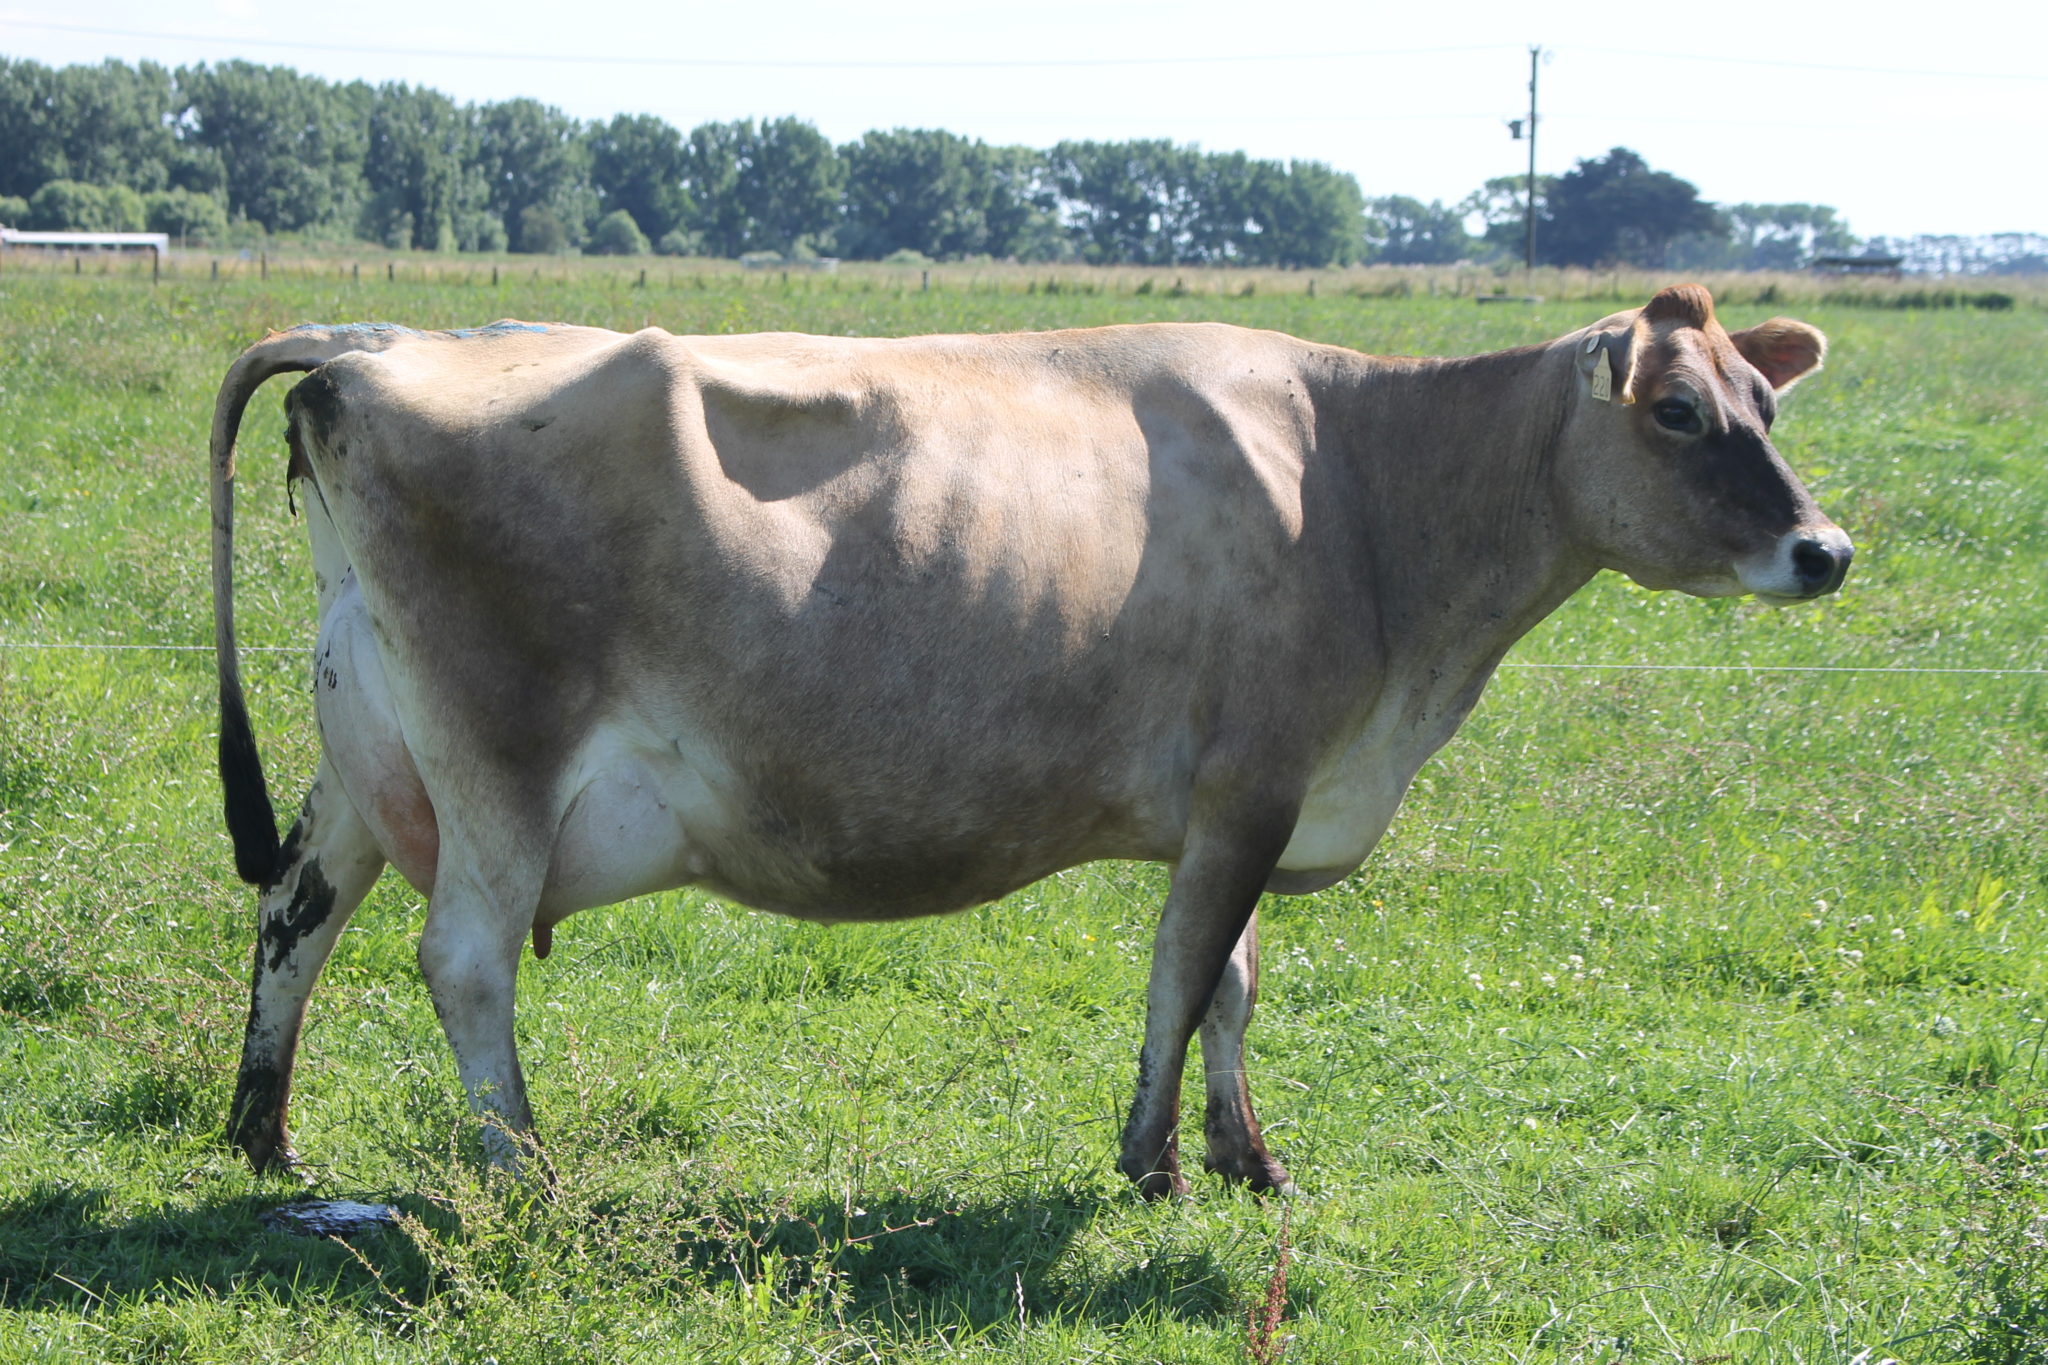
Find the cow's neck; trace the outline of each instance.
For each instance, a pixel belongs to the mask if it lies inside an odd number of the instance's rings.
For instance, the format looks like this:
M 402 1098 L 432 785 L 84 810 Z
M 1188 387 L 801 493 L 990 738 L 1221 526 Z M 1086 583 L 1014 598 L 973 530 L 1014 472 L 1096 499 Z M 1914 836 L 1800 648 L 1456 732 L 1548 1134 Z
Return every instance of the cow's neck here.
M 1413 664 L 1431 683 L 1423 689 L 1462 714 L 1509 647 L 1588 580 L 1595 567 L 1573 550 L 1553 489 L 1553 472 L 1575 372 L 1569 357 L 1552 348 L 1530 348 L 1476 357 L 1421 361 L 1369 359 L 1348 409 L 1357 416 L 1342 430 L 1342 462 L 1354 484 L 1357 512 L 1368 528 L 1357 544 L 1366 597 L 1375 605 L 1386 660 L 1397 670 Z

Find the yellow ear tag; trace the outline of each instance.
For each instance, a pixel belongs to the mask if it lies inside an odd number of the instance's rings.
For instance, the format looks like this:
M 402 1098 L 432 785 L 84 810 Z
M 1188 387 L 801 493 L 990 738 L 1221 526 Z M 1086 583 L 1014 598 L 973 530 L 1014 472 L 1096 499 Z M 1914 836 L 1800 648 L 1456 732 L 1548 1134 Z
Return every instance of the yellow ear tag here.
M 1612 371 L 1609 353 L 1603 348 L 1600 352 L 1590 378 L 1590 391 L 1593 398 L 1602 402 L 1610 402 L 1612 397 Z

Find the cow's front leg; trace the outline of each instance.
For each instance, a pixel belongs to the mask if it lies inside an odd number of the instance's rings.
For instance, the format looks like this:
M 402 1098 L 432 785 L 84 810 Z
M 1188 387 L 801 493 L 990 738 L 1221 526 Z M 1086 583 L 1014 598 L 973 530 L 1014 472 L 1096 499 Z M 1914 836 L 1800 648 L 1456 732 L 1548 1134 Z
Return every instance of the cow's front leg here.
M 227 1139 L 247 1156 L 257 1172 L 291 1167 L 297 1161 L 287 1134 L 292 1071 L 309 995 L 341 931 L 382 870 L 385 857 L 324 759 L 281 852 L 280 866 L 259 900 L 259 925 L 243 1054 L 227 1126 Z
M 484 1120 L 483 1145 L 492 1165 L 513 1169 L 532 1139 L 533 1121 L 514 1038 L 514 998 L 520 951 L 533 919 L 542 877 L 480 876 L 477 859 L 463 855 L 444 841 L 437 880 L 418 951 L 418 960 L 473 1111 Z
M 1185 855 L 1176 867 L 1156 935 L 1148 991 L 1147 1021 L 1134 1096 L 1124 1132 L 1119 1167 L 1148 1199 L 1184 1194 L 1188 1188 L 1179 1168 L 1177 1149 L 1178 1107 L 1188 1045 L 1213 1000 L 1250 921 L 1264 887 L 1292 830 L 1293 810 L 1268 807 L 1233 825 L 1219 821 L 1191 835 Z
M 1258 1191 L 1294 1194 L 1295 1188 L 1285 1169 L 1268 1153 L 1251 1102 L 1245 1067 L 1244 1040 L 1257 997 L 1258 960 L 1257 915 L 1252 916 L 1231 953 L 1201 1027 L 1201 1044 L 1206 1076 L 1206 1168 L 1231 1180 L 1242 1180 Z

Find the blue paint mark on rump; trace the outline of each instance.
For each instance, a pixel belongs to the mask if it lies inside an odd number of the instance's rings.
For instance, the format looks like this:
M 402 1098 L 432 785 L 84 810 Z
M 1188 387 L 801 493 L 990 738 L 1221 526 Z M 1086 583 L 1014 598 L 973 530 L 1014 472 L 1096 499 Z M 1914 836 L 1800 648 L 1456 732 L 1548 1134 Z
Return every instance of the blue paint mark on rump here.
M 402 325 L 385 322 L 359 322 L 342 324 L 302 323 L 286 330 L 293 332 L 310 330 L 339 335 L 360 334 L 364 335 L 422 337 L 433 334 Z M 513 333 L 546 334 L 550 329 L 545 325 L 503 319 L 480 327 L 449 330 L 439 334 L 458 339 L 465 339 Z
M 308 330 L 339 334 L 400 335 L 418 336 L 424 334 L 412 328 L 392 323 L 372 322 L 337 324 L 321 324 L 308 322 L 297 325 L 286 330 L 293 332 Z
M 549 331 L 548 326 L 542 324 L 526 323 L 510 319 L 502 319 L 477 328 L 449 330 L 446 335 L 458 338 L 471 338 L 479 336 L 498 335 L 518 332 L 544 334 Z

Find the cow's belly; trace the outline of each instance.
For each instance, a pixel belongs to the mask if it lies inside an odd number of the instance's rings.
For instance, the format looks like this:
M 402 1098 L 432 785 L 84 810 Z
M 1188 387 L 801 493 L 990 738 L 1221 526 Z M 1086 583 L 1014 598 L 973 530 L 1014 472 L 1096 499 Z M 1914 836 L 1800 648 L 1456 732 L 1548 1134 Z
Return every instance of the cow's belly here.
M 1074 860 L 1051 856 L 1020 866 L 1014 859 L 987 866 L 977 856 L 921 845 L 917 859 L 859 861 L 859 866 L 822 865 L 799 823 L 773 818 L 774 794 L 750 789 L 719 758 L 717 748 L 691 736 L 669 741 L 629 718 L 602 724 L 584 740 L 555 790 L 560 812 L 534 919 L 547 927 L 575 912 L 693 883 L 754 907 L 820 920 L 874 920 L 953 910 L 994 898 Z M 348 576 L 325 615 L 315 657 L 316 710 L 326 756 L 387 859 L 415 888 L 432 896 L 441 844 L 436 810 L 409 749 L 362 595 Z
M 716 747 L 688 737 L 663 744 L 641 725 L 619 721 L 600 726 L 582 748 L 568 782 L 569 800 L 559 829 L 538 919 L 548 924 L 576 911 L 682 885 L 695 885 L 754 908 L 825 922 L 890 920 L 953 911 L 994 899 L 1095 853 L 1061 839 L 1023 848 L 1015 840 L 949 837 L 928 793 L 903 793 L 902 804 L 885 812 L 809 804 L 796 816 L 784 793 L 751 783 L 723 761 Z M 867 831 L 867 842 L 843 837 L 854 826 Z M 992 820 L 967 822 L 985 830 L 999 825 Z

